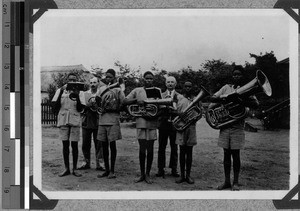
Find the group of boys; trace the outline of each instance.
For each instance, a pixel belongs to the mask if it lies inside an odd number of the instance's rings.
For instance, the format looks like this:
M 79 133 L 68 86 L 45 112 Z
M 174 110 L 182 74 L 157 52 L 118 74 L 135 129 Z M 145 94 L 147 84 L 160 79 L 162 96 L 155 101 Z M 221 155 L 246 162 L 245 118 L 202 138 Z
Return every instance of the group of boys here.
M 66 90 L 65 86 L 58 89 L 52 101 L 56 107 L 59 107 L 58 120 L 58 125 L 60 132 L 60 138 L 63 144 L 63 155 L 65 167 L 64 172 L 59 176 L 65 176 L 71 173 L 69 166 L 69 145 L 71 140 L 73 159 L 73 167 L 72 174 L 76 176 L 82 176 L 75 171 L 78 157 L 78 142 L 80 139 L 80 128 L 82 128 L 82 135 L 83 139 L 82 150 L 85 160 L 83 164 L 79 169 L 89 169 L 91 161 L 90 151 L 91 147 L 91 137 L 93 136 L 96 152 L 96 169 L 105 171 L 97 177 L 116 178 L 114 168 L 117 154 L 116 141 L 122 138 L 120 124 L 120 108 L 135 102 L 140 106 L 144 106 L 147 110 L 147 104 L 144 103 L 147 98 L 146 88 L 153 87 L 154 76 L 152 72 L 148 71 L 144 73 L 144 86 L 133 89 L 126 97 L 121 89 L 118 86 L 108 90 L 108 86 L 114 83 L 117 75 L 113 69 L 108 69 L 106 73 L 106 85 L 99 87 L 99 78 L 93 77 L 90 81 L 90 90 L 85 92 L 79 91 L 75 91 L 76 100 L 70 99 L 69 94 L 74 91 Z M 157 138 L 157 128 L 159 145 L 158 154 L 158 168 L 157 177 L 165 177 L 166 157 L 166 148 L 169 139 L 171 149 L 169 166 L 172 176 L 177 177 L 176 183 L 186 182 L 189 184 L 194 184 L 194 179 L 190 176 L 192 163 L 193 146 L 197 145 L 196 130 L 196 123 L 192 124 L 183 131 L 176 131 L 172 122 L 176 116 L 182 116 L 185 110 L 194 99 L 193 90 L 193 84 L 189 81 L 184 82 L 182 95 L 175 91 L 176 83 L 176 79 L 169 75 L 166 79 L 166 91 L 162 93 L 162 98 L 172 98 L 174 105 L 162 108 L 159 116 L 155 118 L 144 116 L 136 117 L 136 124 L 137 138 L 139 145 L 139 160 L 141 176 L 134 181 L 139 182 L 144 181 L 150 185 L 152 182 L 150 175 L 153 159 L 153 153 L 154 143 Z M 219 190 L 230 188 L 234 190 L 238 190 L 238 178 L 240 167 L 240 162 L 239 151 L 243 146 L 244 141 L 243 120 L 236 124 L 220 130 L 219 144 L 224 150 L 224 161 L 225 183 L 218 187 Z M 216 94 L 211 97 L 211 101 L 218 103 L 223 102 L 227 95 L 233 92 L 240 87 L 242 71 L 239 67 L 233 70 L 233 84 L 226 85 L 219 90 Z M 89 99 L 93 98 L 98 100 L 100 95 L 100 111 L 92 109 L 92 103 Z M 233 157 L 234 179 L 232 186 L 230 180 L 231 155 Z M 177 170 L 178 158 L 178 150 L 177 145 L 181 146 L 179 158 L 180 168 L 180 175 Z M 76 80 L 76 75 L 69 73 L 68 82 Z M 109 166 L 109 148 L 111 153 Z M 104 166 L 101 162 L 102 158 L 104 161 Z

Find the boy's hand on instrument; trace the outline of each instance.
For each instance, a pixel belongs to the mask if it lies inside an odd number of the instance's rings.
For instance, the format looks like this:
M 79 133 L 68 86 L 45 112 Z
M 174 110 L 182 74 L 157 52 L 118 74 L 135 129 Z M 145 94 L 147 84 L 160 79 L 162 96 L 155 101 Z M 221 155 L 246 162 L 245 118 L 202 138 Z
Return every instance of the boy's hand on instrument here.
M 137 103 L 139 106 L 144 106 L 145 104 L 146 103 L 142 100 L 138 100 Z
M 227 102 L 233 102 L 241 104 L 242 103 L 242 99 L 241 99 L 239 94 L 235 93 L 231 93 L 233 94 L 230 94 L 225 98 Z

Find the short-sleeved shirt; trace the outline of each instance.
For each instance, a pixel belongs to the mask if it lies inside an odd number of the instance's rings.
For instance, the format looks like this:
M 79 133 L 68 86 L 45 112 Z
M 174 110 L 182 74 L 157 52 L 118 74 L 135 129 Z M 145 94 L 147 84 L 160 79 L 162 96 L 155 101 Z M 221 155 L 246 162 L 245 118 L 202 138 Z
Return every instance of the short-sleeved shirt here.
M 244 119 L 243 119 L 236 122 L 225 127 L 220 129 L 220 132 L 218 142 L 218 146 L 219 146 L 226 149 L 241 149 L 243 148 L 245 144 L 245 140 L 244 125 Z M 235 92 L 240 87 L 234 88 L 233 85 L 226 84 L 226 85 L 222 87 L 219 91 L 214 94 L 214 96 L 219 97 L 223 97 L 227 95 Z M 251 96 L 251 98 L 257 100 L 255 96 Z
M 97 129 L 98 127 L 99 115 L 96 111 L 92 111 L 88 106 L 90 100 L 95 100 L 96 94 L 97 96 L 98 91 L 94 93 L 93 94 L 91 90 L 87 90 L 89 91 L 84 92 L 85 97 L 85 101 L 87 105 L 87 106 L 85 109 L 85 111 L 82 116 L 82 128 L 89 129 Z
M 136 117 L 136 128 L 145 129 L 157 129 L 158 125 L 158 123 L 157 118 L 151 119 L 146 119 L 142 117 L 138 117 L 137 119 Z M 137 99 L 138 101 L 142 101 L 147 99 L 147 95 L 145 90 L 144 87 L 138 87 L 131 91 L 126 97 L 126 99 L 130 100 Z
M 181 145 L 193 146 L 197 144 L 196 129 L 196 123 L 189 125 L 184 131 L 177 131 L 176 136 L 176 144 Z M 186 98 L 181 95 L 183 97 L 179 97 L 177 105 L 177 111 L 181 113 L 182 112 L 185 110 L 192 101 L 192 99 L 190 99 Z
M 120 124 L 120 108 L 125 98 L 124 93 L 120 88 L 114 88 L 109 90 L 103 94 L 102 99 L 104 99 L 108 96 L 108 100 L 102 100 L 101 106 L 104 110 L 104 111 L 99 117 L 99 121 L 98 125 L 103 125 L 103 126 L 107 125 L 111 125 Z M 100 95 L 106 90 L 107 86 L 102 86 L 99 91 L 99 95 Z
M 61 106 L 58 114 L 57 127 L 64 126 L 77 126 L 77 127 L 81 126 L 81 118 L 80 113 L 76 108 L 77 102 L 70 99 L 69 96 L 71 92 L 66 90 L 65 87 L 62 95 L 61 98 Z M 79 95 L 80 102 L 84 105 L 86 104 L 85 101 L 84 93 L 80 90 Z M 52 100 L 52 102 L 56 102 L 58 99 L 59 93 L 60 95 L 61 88 L 56 91 L 56 92 Z
M 224 97 L 232 93 L 237 92 L 235 91 L 241 87 L 239 86 L 238 85 L 235 89 L 234 86 L 231 84 L 227 84 L 225 85 L 218 91 L 214 94 L 214 96 L 219 97 Z M 240 128 L 238 129 L 243 129 L 244 125 L 244 119 L 243 119 L 239 121 L 238 121 L 233 124 L 231 124 L 227 127 Z M 212 103 L 210 106 L 216 105 L 216 103 Z

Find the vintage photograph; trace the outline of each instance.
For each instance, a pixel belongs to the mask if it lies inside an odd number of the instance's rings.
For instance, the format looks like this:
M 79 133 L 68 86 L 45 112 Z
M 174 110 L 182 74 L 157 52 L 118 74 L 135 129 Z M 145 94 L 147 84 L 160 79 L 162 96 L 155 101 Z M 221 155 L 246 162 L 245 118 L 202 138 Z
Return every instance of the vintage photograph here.
M 297 25 L 288 14 L 280 10 L 237 10 L 231 9 L 219 10 L 158 9 L 150 10 L 48 10 L 34 25 L 33 49 L 34 105 L 34 183 L 50 198 L 68 198 L 68 192 L 80 199 L 79 193 L 87 191 L 119 194 L 129 199 L 131 194 L 138 198 L 149 191 L 159 194 L 164 192 L 164 198 L 171 197 L 170 192 L 180 199 L 185 193 L 198 192 L 196 198 L 205 198 L 204 193 L 212 193 L 221 198 L 235 198 L 238 194 L 245 198 L 280 198 L 298 182 L 298 154 L 297 139 L 294 135 L 298 122 L 293 105 L 297 98 L 298 76 L 295 67 L 298 45 L 292 44 L 298 34 Z

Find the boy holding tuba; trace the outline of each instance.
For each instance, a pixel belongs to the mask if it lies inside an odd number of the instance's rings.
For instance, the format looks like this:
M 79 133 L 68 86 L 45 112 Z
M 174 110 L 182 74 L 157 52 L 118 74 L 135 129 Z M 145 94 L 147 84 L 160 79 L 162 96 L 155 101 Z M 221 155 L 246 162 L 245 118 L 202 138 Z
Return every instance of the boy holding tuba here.
M 105 171 L 103 174 L 96 176 L 99 178 L 106 177 L 110 179 L 116 178 L 115 171 L 115 163 L 117 154 L 116 141 L 122 138 L 120 126 L 120 109 L 124 99 L 125 98 L 124 93 L 116 82 L 116 86 L 110 86 L 115 82 L 116 76 L 115 70 L 109 68 L 106 73 L 106 81 L 107 85 L 100 87 L 99 93 L 100 99 L 96 97 L 96 101 L 100 104 L 100 111 L 99 118 L 97 139 L 102 143 L 103 154 L 105 167 Z M 109 166 L 109 147 L 110 149 L 110 161 L 111 161 Z
M 140 168 L 141 174 L 139 178 L 135 180 L 136 183 L 144 181 L 149 184 L 153 183 L 150 177 L 150 173 L 153 160 L 153 149 L 154 143 L 157 138 L 157 118 L 152 119 L 145 117 L 136 117 L 137 138 L 139 143 L 139 156 Z M 144 104 L 144 100 L 148 99 L 147 98 L 146 89 L 147 88 L 153 87 L 153 80 L 154 76 L 152 72 L 148 71 L 143 74 L 145 82 L 144 87 L 139 87 L 132 90 L 124 100 L 124 104 L 127 105 L 131 104 L 136 101 L 140 105 L 148 107 Z M 146 167 L 146 172 L 145 169 L 145 160 L 147 164 Z
M 240 170 L 241 163 L 240 158 L 240 151 L 244 146 L 245 142 L 244 123 L 244 118 L 238 121 L 231 124 L 220 129 L 220 132 L 218 142 L 218 146 L 222 147 L 224 152 L 223 165 L 224 166 L 225 182 L 216 188 L 220 190 L 231 188 L 234 191 L 239 190 L 239 186 L 238 182 Z M 226 84 L 217 92 L 211 97 L 211 102 L 216 103 L 224 103 L 233 102 L 247 106 L 252 107 L 258 107 L 258 102 L 255 96 L 251 96 L 246 100 L 241 100 L 239 96 L 235 91 L 243 85 L 244 73 L 244 69 L 240 64 L 234 67 L 232 72 L 233 84 Z M 233 184 L 231 185 L 230 177 L 231 165 L 231 156 L 233 160 L 233 171 L 234 175 Z M 214 105 L 213 103 L 208 107 L 213 107 Z
M 189 184 L 193 184 L 194 183 L 194 179 L 190 176 L 192 164 L 193 150 L 193 146 L 197 145 L 196 130 L 196 123 L 193 123 L 184 130 L 182 131 L 177 131 L 176 136 L 176 142 L 180 147 L 180 153 L 179 157 L 180 167 L 180 171 L 181 175 L 180 176 L 176 181 L 176 183 L 181 183 L 185 181 Z M 195 97 L 192 93 L 192 84 L 190 81 L 186 81 L 184 84 L 183 96 L 181 95 L 178 97 L 177 110 L 179 116 L 184 115 L 183 111 L 188 107 Z

